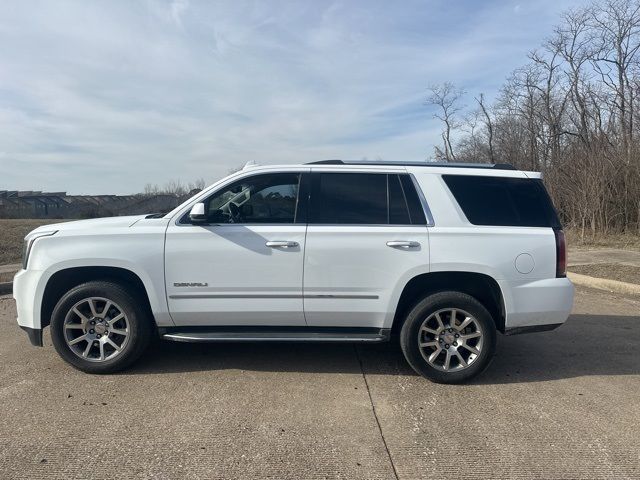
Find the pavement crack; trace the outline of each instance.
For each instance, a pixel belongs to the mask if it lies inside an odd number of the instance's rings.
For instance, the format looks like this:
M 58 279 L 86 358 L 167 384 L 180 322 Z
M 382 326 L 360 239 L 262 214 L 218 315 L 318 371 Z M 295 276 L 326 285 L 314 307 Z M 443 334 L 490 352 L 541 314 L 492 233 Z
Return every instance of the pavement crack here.
M 362 360 L 359 353 L 358 349 L 356 345 L 354 345 L 354 349 L 356 357 L 359 363 L 362 377 L 364 381 L 366 389 L 369 399 L 372 410 L 373 415 L 376 421 L 377 426 L 386 452 L 394 474 L 394 479 L 399 480 L 398 472 L 394 463 L 389 449 L 377 414 L 375 406 L 367 379 L 365 373 Z

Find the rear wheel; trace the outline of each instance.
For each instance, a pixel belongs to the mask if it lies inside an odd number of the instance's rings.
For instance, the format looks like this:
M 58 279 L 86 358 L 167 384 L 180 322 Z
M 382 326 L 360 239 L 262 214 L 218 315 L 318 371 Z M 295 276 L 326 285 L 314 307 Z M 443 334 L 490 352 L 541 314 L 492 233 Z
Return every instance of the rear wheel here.
M 401 347 L 408 362 L 416 372 L 438 383 L 461 383 L 471 379 L 486 369 L 494 355 L 496 342 L 496 330 L 494 321 L 484 306 L 474 298 L 461 292 L 439 292 L 423 299 L 408 313 L 402 328 L 400 338 Z
M 125 368 L 135 361 L 145 350 L 152 336 L 152 322 L 143 304 L 118 284 L 102 281 L 93 281 L 78 286 L 69 291 L 60 299 L 53 312 L 51 323 L 51 333 L 54 346 L 61 357 L 76 368 L 89 373 L 111 373 Z

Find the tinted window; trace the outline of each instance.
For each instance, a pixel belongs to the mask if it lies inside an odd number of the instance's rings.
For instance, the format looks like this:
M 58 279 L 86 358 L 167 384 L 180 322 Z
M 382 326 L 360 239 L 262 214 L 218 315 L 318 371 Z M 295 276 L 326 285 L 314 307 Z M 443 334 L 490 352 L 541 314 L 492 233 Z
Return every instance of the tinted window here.
M 389 208 L 389 224 L 406 225 L 411 223 L 408 209 L 406 201 L 398 175 L 388 175 Z
M 409 211 L 411 223 L 416 224 L 424 225 L 427 223 L 425 213 L 421 202 L 412 179 L 409 175 L 399 175 Z
M 477 225 L 546 227 L 560 227 L 559 221 L 549 197 L 541 181 L 536 179 L 453 175 L 443 175 L 443 178 L 469 221 Z
M 300 174 L 284 174 L 255 175 L 235 182 L 212 195 L 205 203 L 209 223 L 295 223 Z
M 317 173 L 312 176 L 311 197 L 311 214 L 310 223 L 329 224 L 388 224 L 387 187 L 387 174 L 337 173 Z

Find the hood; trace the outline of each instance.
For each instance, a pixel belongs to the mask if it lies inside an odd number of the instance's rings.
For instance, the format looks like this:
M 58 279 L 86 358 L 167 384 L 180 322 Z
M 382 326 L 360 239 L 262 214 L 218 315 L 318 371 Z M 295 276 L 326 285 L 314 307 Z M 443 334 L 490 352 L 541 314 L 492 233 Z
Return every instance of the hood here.
M 140 220 L 146 217 L 146 215 L 136 215 L 134 216 L 127 216 L 100 218 L 81 220 L 45 225 L 39 227 L 32 231 L 29 235 L 36 233 L 58 231 L 66 231 L 108 228 L 129 227 L 133 225 Z

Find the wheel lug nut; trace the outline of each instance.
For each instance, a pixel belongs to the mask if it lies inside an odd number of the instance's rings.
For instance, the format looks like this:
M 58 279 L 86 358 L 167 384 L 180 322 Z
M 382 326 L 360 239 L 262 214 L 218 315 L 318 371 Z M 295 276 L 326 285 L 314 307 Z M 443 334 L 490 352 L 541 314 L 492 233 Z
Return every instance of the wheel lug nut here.
M 453 342 L 453 346 L 457 346 L 458 345 L 457 342 Z
M 93 334 L 95 332 L 93 331 L 95 330 L 91 329 L 90 328 L 89 333 Z
M 91 321 L 90 323 L 91 325 L 95 325 L 95 321 Z
M 459 338 L 459 334 L 455 334 L 455 338 Z
M 99 334 L 98 333 L 97 338 L 101 338 L 101 335 Z
M 445 348 L 448 349 L 449 348 L 449 344 L 445 344 Z

